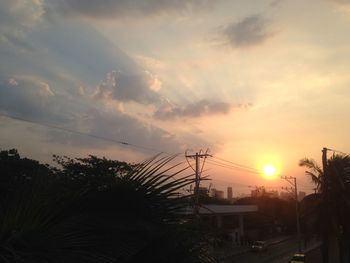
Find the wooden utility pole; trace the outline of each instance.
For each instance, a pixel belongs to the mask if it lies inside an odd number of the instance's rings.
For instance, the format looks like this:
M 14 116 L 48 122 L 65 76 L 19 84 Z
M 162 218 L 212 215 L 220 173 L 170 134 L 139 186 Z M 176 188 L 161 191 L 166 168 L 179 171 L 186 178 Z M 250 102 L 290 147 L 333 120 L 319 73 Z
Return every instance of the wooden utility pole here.
M 324 209 L 325 213 L 323 214 L 322 215 L 326 221 L 326 226 L 323 230 L 322 245 L 322 255 L 323 261 L 324 263 L 328 263 L 328 229 L 329 225 L 328 214 L 329 210 L 328 203 L 328 184 L 327 163 L 327 148 L 324 147 L 322 150 L 322 155 L 323 175 L 323 186 L 321 185 L 324 196 L 326 202 L 325 205 Z
M 287 181 L 293 186 L 294 192 L 295 203 L 296 217 L 296 222 L 298 241 L 298 252 L 302 252 L 301 239 L 300 221 L 299 216 L 299 206 L 297 190 L 297 184 L 296 177 L 290 177 L 282 176 L 281 179 L 285 179 Z M 293 180 L 293 182 L 291 181 L 289 180 Z
M 207 152 L 202 154 L 197 152 L 193 155 L 185 155 L 186 158 L 193 158 L 195 161 L 195 177 L 194 196 L 194 214 L 197 216 L 199 213 L 199 189 L 200 183 L 201 177 L 200 179 L 201 174 L 200 163 L 200 158 L 206 158 L 210 156 Z

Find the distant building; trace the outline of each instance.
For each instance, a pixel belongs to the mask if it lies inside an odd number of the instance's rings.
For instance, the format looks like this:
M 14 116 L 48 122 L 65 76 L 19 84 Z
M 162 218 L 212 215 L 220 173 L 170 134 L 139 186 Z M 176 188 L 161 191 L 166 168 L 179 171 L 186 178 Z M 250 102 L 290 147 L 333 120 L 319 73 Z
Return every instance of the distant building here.
M 204 221 L 222 231 L 232 238 L 232 245 L 242 245 L 245 239 L 250 236 L 249 228 L 244 224 L 244 218 L 249 214 L 258 212 L 258 207 L 255 205 L 221 205 L 207 204 L 209 205 L 204 205 L 199 209 L 199 213 Z M 187 207 L 181 214 L 185 216 L 188 215 L 192 215 L 194 211 L 192 207 Z M 222 190 L 217 192 L 223 192 Z
M 302 199 L 306 196 L 306 192 L 300 191 L 299 192 L 298 197 L 298 201 L 304 200 Z
M 232 187 L 228 187 L 227 190 L 227 199 L 230 201 L 232 201 L 233 197 Z
M 211 197 L 213 197 L 219 199 L 224 199 L 224 191 L 218 190 L 214 188 L 212 188 L 211 191 Z

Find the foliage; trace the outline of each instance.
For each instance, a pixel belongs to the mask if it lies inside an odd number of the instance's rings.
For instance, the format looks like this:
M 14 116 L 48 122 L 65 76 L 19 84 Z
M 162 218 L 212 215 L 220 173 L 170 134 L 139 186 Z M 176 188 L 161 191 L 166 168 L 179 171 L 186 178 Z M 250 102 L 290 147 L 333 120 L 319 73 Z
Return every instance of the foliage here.
M 99 158 L 93 155 L 90 155 L 86 158 L 72 158 L 65 156 L 60 156 L 54 155 L 53 159 L 59 166 L 59 168 L 54 170 L 55 175 L 59 177 L 61 183 L 65 184 L 66 188 L 70 191 L 75 191 L 84 188 L 84 190 L 101 190 L 112 186 L 114 182 L 129 173 L 136 165 L 121 161 L 106 159 L 105 157 Z
M 175 157 L 163 157 L 157 156 L 137 165 L 131 165 L 121 162 L 98 158 L 93 156 L 83 159 L 70 159 L 66 157 L 61 158 L 56 156 L 55 159 L 63 169 L 46 167 L 46 177 L 33 176 L 27 183 L 15 184 L 15 191 L 10 191 L 0 199 L 0 262 L 52 262 L 56 263 L 103 262 L 139 262 L 148 259 L 154 262 L 214 262 L 207 252 L 205 238 L 202 233 L 191 220 L 184 221 L 180 211 L 187 205 L 188 196 L 179 195 L 179 190 L 193 182 L 193 174 L 186 174 L 187 168 L 170 164 Z M 22 162 L 20 157 L 16 155 L 17 161 Z M 13 162 L 9 167 L 17 164 Z
M 6 150 L 0 151 L 0 198 L 5 197 L 8 193 L 12 191 L 16 191 L 16 186 L 20 184 L 29 184 L 34 177 L 37 181 L 41 177 L 45 177 L 49 180 L 48 176 L 52 176 L 52 171 L 48 164 L 44 165 L 35 160 L 30 159 L 26 158 L 21 158 L 16 149 Z
M 323 187 L 324 177 L 323 171 L 321 168 L 313 159 L 304 158 L 299 161 L 299 166 L 302 166 L 307 168 L 308 170 L 305 171 L 305 174 L 309 175 L 311 180 L 316 186 L 316 190 L 319 192 L 323 190 L 322 187 Z
M 350 156 L 334 155 L 327 161 L 326 168 L 327 166 L 326 174 L 313 160 L 305 159 L 300 160 L 300 166 L 305 166 L 308 170 L 306 173 L 310 176 L 312 181 L 316 184 L 317 194 L 313 196 L 313 200 L 305 207 L 302 213 L 304 224 L 315 233 L 322 235 L 327 248 L 329 240 L 336 240 L 332 243 L 338 243 L 337 247 L 339 248 L 338 254 L 342 257 L 345 253 L 350 254 L 348 246 L 343 244 L 350 244 L 350 228 L 349 224 L 350 220 Z M 328 252 L 324 249 L 324 259 L 328 258 Z M 344 246 L 347 249 L 343 250 Z

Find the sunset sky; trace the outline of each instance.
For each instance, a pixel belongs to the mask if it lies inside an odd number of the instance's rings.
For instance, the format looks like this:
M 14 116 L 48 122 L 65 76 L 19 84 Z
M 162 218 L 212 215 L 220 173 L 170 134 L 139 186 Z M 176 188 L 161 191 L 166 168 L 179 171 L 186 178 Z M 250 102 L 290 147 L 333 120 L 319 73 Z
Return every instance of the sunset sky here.
M 73 157 L 91 154 L 135 162 L 154 155 L 159 150 L 167 153 L 194 152 L 208 149 L 216 157 L 261 171 L 266 164 L 274 165 L 280 175 L 296 176 L 301 190 L 311 191 L 312 185 L 298 164 L 300 158 L 309 157 L 320 162 L 321 151 L 324 146 L 350 153 L 349 125 L 350 100 L 350 0 L 164 0 L 2 0 L 0 6 L 0 149 L 17 148 L 23 155 L 49 162 L 52 154 L 65 154 Z M 213 178 L 212 184 L 219 189 L 231 185 L 236 193 L 249 192 L 248 185 L 261 185 L 276 186 L 287 185 L 282 179 L 267 180 L 257 174 L 218 166 L 219 159 L 210 159 L 205 166 L 205 173 Z M 132 144 L 136 147 L 130 147 L 108 141 L 15 120 L 4 116 L 9 116 Z

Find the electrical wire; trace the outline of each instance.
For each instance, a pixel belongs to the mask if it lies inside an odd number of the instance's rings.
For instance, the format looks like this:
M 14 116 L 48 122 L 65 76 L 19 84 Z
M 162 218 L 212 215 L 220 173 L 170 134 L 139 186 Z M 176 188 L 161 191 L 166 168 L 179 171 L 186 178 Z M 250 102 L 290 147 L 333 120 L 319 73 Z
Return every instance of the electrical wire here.
M 96 135 L 82 132 L 71 129 L 65 128 L 47 123 L 36 121 L 31 120 L 24 118 L 7 114 L 0 113 L 0 116 L 15 120 L 29 123 L 48 128 L 60 130 L 62 131 L 80 135 L 110 142 L 121 145 L 127 147 L 131 147 L 153 152 L 171 155 L 175 155 L 180 158 L 179 153 L 175 154 L 171 154 L 157 149 L 143 146 L 135 144 L 120 140 L 113 139 L 106 137 Z M 216 156 L 211 156 L 214 160 L 205 158 L 201 168 L 200 174 L 202 174 L 205 162 L 216 166 L 225 168 L 233 170 L 238 170 L 250 173 L 257 174 L 261 174 L 261 172 L 257 169 L 230 161 Z M 347 153 L 340 151 L 332 149 L 326 148 L 331 151 L 336 152 L 343 154 L 348 155 Z M 186 160 L 189 166 L 195 171 L 193 167 L 190 163 L 186 156 Z M 303 189 L 311 189 L 304 186 Z M 209 149 L 205 152 L 208 153 Z
M 128 147 L 132 147 L 144 150 L 171 155 L 175 155 L 177 154 L 173 154 L 167 153 L 158 149 L 143 146 L 135 144 L 134 144 L 124 141 L 113 139 L 106 137 L 96 135 L 82 132 L 71 129 L 65 128 L 47 123 L 35 121 L 7 114 L 0 113 L 0 116 L 19 121 L 25 122 L 36 125 L 53 129 L 61 130 L 62 131 L 80 135 L 89 137 L 114 143 L 117 144 Z
M 260 173 L 259 172 L 244 168 L 231 165 L 220 162 L 219 162 L 212 160 L 207 160 L 207 162 L 213 165 L 214 165 L 225 168 L 233 170 L 238 170 L 243 171 L 248 173 L 257 174 L 262 174 Z
M 240 167 L 246 169 L 258 172 L 261 172 L 258 169 L 244 165 L 238 164 L 234 162 L 221 158 L 215 156 L 211 156 L 215 159 L 219 159 L 217 160 L 223 161 L 229 163 L 234 166 Z

